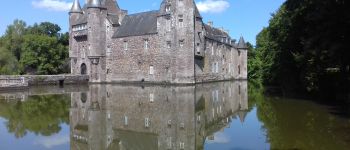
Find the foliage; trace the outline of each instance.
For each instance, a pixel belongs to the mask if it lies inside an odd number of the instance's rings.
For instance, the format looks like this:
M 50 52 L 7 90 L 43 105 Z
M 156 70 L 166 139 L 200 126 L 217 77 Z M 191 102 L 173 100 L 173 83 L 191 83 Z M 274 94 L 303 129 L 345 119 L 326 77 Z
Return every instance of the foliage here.
M 1 51 L 5 54 L 0 57 L 1 66 L 0 74 L 54 74 L 65 73 L 69 72 L 68 53 L 69 37 L 68 33 L 60 33 L 61 28 L 57 25 L 49 22 L 45 22 L 31 26 L 27 26 L 25 22 L 21 20 L 15 20 L 13 24 L 8 26 L 6 32 L 4 36 L 0 38 L 0 43 Z M 16 56 L 14 60 L 12 56 Z
M 5 74 L 12 75 L 10 74 L 15 74 L 17 73 L 13 70 L 18 70 L 19 68 L 17 60 L 13 54 L 7 49 L 3 47 L 0 47 L 0 74 Z
M 25 101 L 14 101 L 12 102 L 0 101 L 0 116 L 8 121 L 6 122 L 9 132 L 13 133 L 18 138 L 23 137 L 29 132 L 41 135 L 48 136 L 57 133 L 61 130 L 61 124 L 66 123 L 64 124 L 69 124 L 69 109 L 70 103 L 69 98 L 65 95 L 48 95 L 44 96 L 31 96 Z
M 31 70 L 35 69 L 38 74 L 57 74 L 61 72 L 63 68 L 60 68 L 61 65 L 64 64 L 65 58 L 67 58 L 68 53 L 63 45 L 59 43 L 56 37 L 51 37 L 43 35 L 26 35 L 25 37 L 24 35 L 24 40 L 22 48 L 22 54 L 20 62 L 24 67 L 26 69 L 25 71 Z
M 350 78 L 349 65 L 350 67 L 350 54 L 346 49 L 347 38 L 344 37 L 349 34 L 350 18 L 350 14 L 348 10 L 345 6 L 345 0 L 337 0 L 339 1 L 329 0 L 320 1 L 314 0 L 287 0 L 272 17 L 267 28 L 265 28 L 257 35 L 256 52 L 257 54 L 253 62 L 260 62 L 260 68 L 253 67 L 261 70 L 257 71 L 261 76 L 264 84 L 281 86 L 284 91 L 295 92 L 305 92 L 317 94 L 324 94 L 324 90 L 331 94 L 326 98 L 334 97 L 338 92 L 343 93 L 349 92 Z M 259 77 L 259 75 L 254 75 L 254 77 Z

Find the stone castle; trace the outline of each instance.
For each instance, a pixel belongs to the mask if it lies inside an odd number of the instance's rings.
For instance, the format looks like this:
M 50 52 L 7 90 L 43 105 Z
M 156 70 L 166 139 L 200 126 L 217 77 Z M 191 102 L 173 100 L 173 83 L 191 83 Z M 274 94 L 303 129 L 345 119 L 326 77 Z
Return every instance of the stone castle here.
M 70 46 L 69 55 L 71 59 L 71 73 L 74 75 L 84 74 L 89 75 L 90 82 L 97 83 L 139 82 L 158 83 L 190 84 L 204 82 L 239 79 L 247 79 L 247 46 L 242 36 L 238 42 L 230 37 L 227 31 L 213 27 L 213 22 L 204 23 L 194 1 L 192 0 L 163 0 L 159 10 L 145 12 L 134 14 L 130 14 L 125 10 L 119 8 L 116 0 L 86 0 L 85 5 L 81 7 L 78 0 L 75 0 L 69 13 L 70 33 Z

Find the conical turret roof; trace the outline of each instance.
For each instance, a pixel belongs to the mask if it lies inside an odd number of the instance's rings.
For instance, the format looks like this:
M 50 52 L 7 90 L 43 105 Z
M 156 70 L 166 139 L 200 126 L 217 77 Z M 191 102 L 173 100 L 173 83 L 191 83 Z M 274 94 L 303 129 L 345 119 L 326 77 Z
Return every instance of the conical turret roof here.
M 248 48 L 245 42 L 243 37 L 240 37 L 240 39 L 237 46 L 238 49 L 248 49 Z
M 88 8 L 89 7 L 102 7 L 101 0 L 89 0 Z
M 80 0 L 74 0 L 72 7 L 70 11 L 70 13 L 81 13 L 82 11 L 79 1 Z

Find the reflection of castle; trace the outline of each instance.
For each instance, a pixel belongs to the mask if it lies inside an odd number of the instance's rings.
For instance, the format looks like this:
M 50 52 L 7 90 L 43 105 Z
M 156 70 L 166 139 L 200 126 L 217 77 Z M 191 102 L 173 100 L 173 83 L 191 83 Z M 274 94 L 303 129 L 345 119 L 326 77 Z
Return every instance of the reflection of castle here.
M 229 124 L 231 117 L 240 114 L 242 122 L 244 120 L 245 112 L 248 108 L 247 89 L 247 82 L 221 82 L 223 83 L 203 84 L 194 86 L 176 87 L 165 87 L 155 86 L 143 87 L 129 86 L 107 85 L 90 85 L 89 91 L 72 93 L 71 109 L 70 113 L 71 135 L 71 150 L 86 149 L 156 149 L 202 149 L 204 143 L 206 138 Z

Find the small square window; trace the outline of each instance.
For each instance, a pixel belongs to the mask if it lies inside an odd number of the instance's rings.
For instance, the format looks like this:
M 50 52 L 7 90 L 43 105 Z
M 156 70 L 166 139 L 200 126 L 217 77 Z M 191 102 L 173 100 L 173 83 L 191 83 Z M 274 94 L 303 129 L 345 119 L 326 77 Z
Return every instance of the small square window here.
M 179 46 L 182 47 L 184 46 L 184 40 L 180 40 L 179 42 Z
M 166 45 L 167 43 L 167 48 L 169 48 L 170 50 L 171 46 L 171 41 L 167 41 Z

